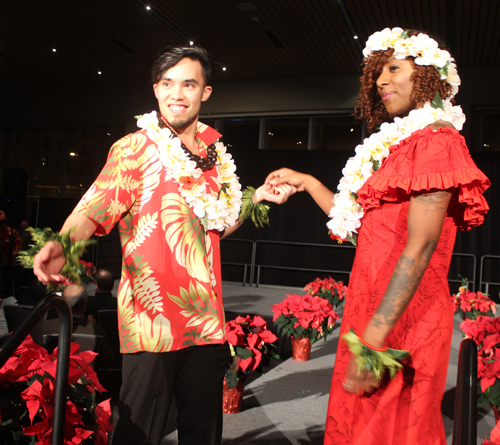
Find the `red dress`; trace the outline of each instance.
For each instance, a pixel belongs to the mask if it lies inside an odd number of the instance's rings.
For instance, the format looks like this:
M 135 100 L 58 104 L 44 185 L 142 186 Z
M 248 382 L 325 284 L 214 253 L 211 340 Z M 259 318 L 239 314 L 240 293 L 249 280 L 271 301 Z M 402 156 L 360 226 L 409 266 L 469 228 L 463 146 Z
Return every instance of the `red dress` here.
M 365 210 L 358 238 L 358 246 L 350 280 L 341 329 L 342 334 L 352 329 L 360 336 L 382 299 L 396 264 L 407 242 L 407 216 L 412 192 L 428 190 L 449 190 L 453 192 L 437 248 L 413 298 L 386 340 L 388 347 L 410 351 L 411 359 L 392 381 L 386 380 L 374 394 L 357 396 L 343 390 L 342 383 L 351 357 L 345 343 L 340 340 L 334 369 L 326 425 L 325 444 L 338 445 L 346 444 L 409 445 L 446 445 L 441 410 L 441 403 L 445 388 L 453 325 L 453 314 L 447 276 L 457 229 L 465 230 L 482 223 L 488 207 L 482 194 L 489 185 L 489 179 L 474 165 L 463 138 L 455 129 L 445 128 L 434 131 L 428 127 L 417 131 L 394 147 L 379 170 L 368 179 L 358 194 L 358 201 Z

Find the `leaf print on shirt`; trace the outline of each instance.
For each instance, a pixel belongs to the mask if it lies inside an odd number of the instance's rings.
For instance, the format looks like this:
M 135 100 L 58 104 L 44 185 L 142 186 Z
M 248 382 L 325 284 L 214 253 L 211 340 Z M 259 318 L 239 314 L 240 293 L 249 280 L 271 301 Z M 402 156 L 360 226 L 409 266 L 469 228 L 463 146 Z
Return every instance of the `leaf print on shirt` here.
M 120 332 L 121 344 L 121 353 L 132 353 L 138 351 L 138 345 L 137 334 L 134 322 L 135 322 L 132 298 L 132 291 L 130 279 L 122 274 L 121 281 L 121 288 L 117 298 L 119 299 L 118 304 L 119 311 L 118 312 L 118 320 Z
M 141 166 L 141 179 L 140 188 L 138 192 L 138 198 L 134 205 L 134 212 L 139 213 L 144 205 L 149 202 L 155 190 L 158 186 L 160 182 L 160 174 L 162 170 L 162 166 L 159 160 L 158 150 L 153 144 L 146 146 L 146 147 L 140 159 L 144 161 Z
M 166 352 L 170 350 L 173 342 L 173 338 L 171 332 L 171 323 L 166 317 L 159 313 L 153 320 L 148 316 L 146 312 L 142 312 L 136 316 L 138 324 L 141 328 L 137 334 L 141 349 L 152 352 Z
M 143 256 L 139 256 L 133 258 L 134 264 L 128 265 L 128 269 L 131 273 L 134 285 L 134 298 L 135 304 L 139 303 L 142 308 L 153 315 L 158 312 L 162 313 L 164 309 L 161 295 L 160 294 L 160 287 L 157 280 L 153 275 L 153 270 L 149 267 L 147 262 L 142 262 Z M 135 312 L 138 311 L 136 307 Z
M 199 283 L 194 284 L 191 280 L 188 291 L 180 286 L 180 296 L 176 296 L 167 294 L 171 300 L 181 307 L 181 315 L 189 318 L 186 327 L 203 327 L 199 337 L 208 337 L 211 339 L 220 339 L 224 336 L 221 328 L 222 324 L 214 307 L 211 300 L 216 301 L 216 297 L 213 293 L 211 296 L 208 291 Z
M 183 198 L 176 193 L 169 193 L 162 197 L 161 212 L 161 217 L 162 227 L 165 232 L 166 241 L 178 264 L 186 268 L 189 275 L 193 278 L 206 283 L 210 282 L 210 276 L 205 263 L 206 250 L 205 249 L 205 234 L 199 219 L 192 211 Z
M 124 253 L 126 257 L 147 239 L 158 225 L 158 212 L 156 212 L 151 216 L 149 213 L 139 218 L 137 225 L 138 226 L 134 226 L 134 232 L 132 237 L 128 239 L 124 249 Z

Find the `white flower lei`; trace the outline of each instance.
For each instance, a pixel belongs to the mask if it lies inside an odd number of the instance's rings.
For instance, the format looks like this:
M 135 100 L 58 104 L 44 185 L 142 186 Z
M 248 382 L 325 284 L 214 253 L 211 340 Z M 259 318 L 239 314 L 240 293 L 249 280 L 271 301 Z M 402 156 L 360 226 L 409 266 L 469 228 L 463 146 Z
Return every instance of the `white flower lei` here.
M 200 220 L 205 230 L 222 230 L 235 224 L 239 214 L 242 201 L 241 186 L 235 173 L 236 167 L 230 154 L 226 152 L 226 147 L 220 142 L 215 143 L 217 158 L 215 166 L 218 174 L 215 180 L 220 186 L 219 192 L 207 192 L 206 182 L 202 179 L 200 182 L 192 181 L 201 178 L 203 172 L 182 148 L 180 138 L 168 128 L 160 128 L 156 111 L 140 116 L 137 122 L 138 127 L 146 129 L 148 137 L 157 144 L 160 154 L 160 159 L 166 170 L 166 181 L 173 179 L 179 186 L 179 193 L 184 198 L 195 214 Z M 191 188 L 182 187 L 186 182 L 190 182 Z
M 429 101 L 423 107 L 410 111 L 409 115 L 403 118 L 396 117 L 392 123 L 383 123 L 378 132 L 365 139 L 363 144 L 356 147 L 356 155 L 348 160 L 342 172 L 343 176 L 338 185 L 338 192 L 334 195 L 332 208 L 330 212 L 330 221 L 326 224 L 333 234 L 340 239 L 346 239 L 356 245 L 357 230 L 361 225 L 361 219 L 364 214 L 363 208 L 357 203 L 357 192 L 371 175 L 379 168 L 382 162 L 389 154 L 389 147 L 399 143 L 404 139 L 408 137 L 414 132 L 427 126 L 437 121 L 446 121 L 452 123 L 457 130 L 461 130 L 465 121 L 465 116 L 460 106 L 453 106 L 448 99 L 442 104 L 442 108 L 434 108 Z

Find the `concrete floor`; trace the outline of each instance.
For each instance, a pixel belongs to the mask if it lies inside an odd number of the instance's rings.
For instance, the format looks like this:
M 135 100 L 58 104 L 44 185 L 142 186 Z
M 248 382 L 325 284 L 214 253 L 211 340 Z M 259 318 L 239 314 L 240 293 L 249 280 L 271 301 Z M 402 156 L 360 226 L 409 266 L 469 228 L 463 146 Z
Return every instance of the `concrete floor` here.
M 290 359 L 282 361 L 263 375 L 249 382 L 245 387 L 242 412 L 235 414 L 224 414 L 223 445 L 257 444 L 282 445 L 288 444 L 301 445 L 309 444 L 318 445 L 322 444 L 331 378 L 338 340 L 338 328 L 325 342 L 319 341 L 312 346 L 311 359 L 306 362 L 300 362 Z M 247 314 L 273 315 L 269 305 L 278 303 L 288 294 L 303 294 L 301 288 L 290 288 L 262 286 L 258 288 L 248 287 L 233 283 L 224 283 L 224 303 L 227 311 L 235 312 L 243 316 Z M 453 415 L 454 399 L 459 349 L 462 336 L 459 328 L 460 320 L 456 318 L 446 390 L 442 409 L 448 445 L 452 443 Z M 491 410 L 481 410 L 478 415 L 478 444 L 488 437 L 494 425 L 494 418 Z M 169 435 L 162 441 L 162 445 L 172 445 L 178 443 L 174 425 Z

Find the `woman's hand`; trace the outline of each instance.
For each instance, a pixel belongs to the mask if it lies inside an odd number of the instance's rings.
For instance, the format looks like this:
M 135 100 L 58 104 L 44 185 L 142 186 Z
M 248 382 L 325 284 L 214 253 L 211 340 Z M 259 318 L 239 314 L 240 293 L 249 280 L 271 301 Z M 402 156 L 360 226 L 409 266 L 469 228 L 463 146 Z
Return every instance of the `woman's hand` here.
M 356 357 L 352 357 L 342 384 L 343 388 L 347 391 L 359 395 L 363 391 L 370 394 L 376 391 L 381 384 L 382 380 L 376 378 L 371 372 L 364 370 L 358 373 L 358 366 L 356 362 Z
M 278 186 L 273 186 L 269 184 L 264 184 L 256 190 L 253 196 L 253 201 L 256 205 L 264 200 L 278 204 L 282 204 L 287 201 L 289 197 L 297 192 L 297 188 L 291 185 L 287 184 L 282 184 Z

